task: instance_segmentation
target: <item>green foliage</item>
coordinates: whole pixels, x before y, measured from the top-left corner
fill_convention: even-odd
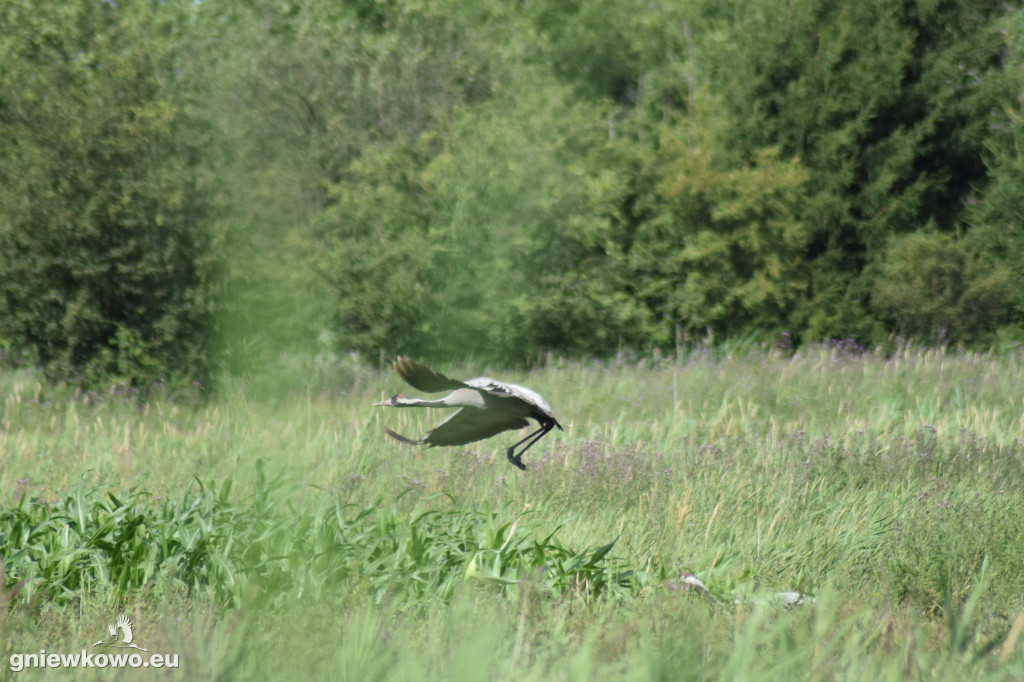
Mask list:
[[[708,83],[717,83],[736,122],[728,147],[751,151],[770,145],[779,147],[784,159],[796,155],[809,173],[799,216],[811,237],[802,262],[811,272],[809,297],[796,318],[798,330],[815,339],[851,335],[870,340],[879,321],[869,306],[872,283],[869,263],[883,257],[888,238],[932,225],[947,233],[962,225],[973,190],[987,179],[981,163],[987,143],[1008,120],[1003,108],[1019,89],[1019,69],[1005,68],[999,55],[1011,52],[1010,34],[999,26],[1006,15],[994,6],[977,7],[975,3],[913,3],[896,6],[888,2],[836,3],[822,1],[794,4],[778,11],[768,2],[740,15],[727,15],[729,35],[744,36],[708,53]],[[979,328],[956,340],[983,335]]]
[[[499,512],[460,508],[400,510],[377,503],[360,509],[327,499],[309,501],[309,508],[282,504],[281,479],[267,480],[260,460],[253,494],[246,503],[231,500],[232,479],[192,489],[179,499],[155,504],[144,491],[132,490],[120,495],[81,487],[53,503],[23,494],[13,507],[0,511],[0,536],[7,579],[30,601],[41,591],[49,602],[60,605],[94,592],[120,603],[134,592],[156,589],[170,595],[179,584],[191,593],[239,608],[248,598],[280,603],[286,599],[317,598],[336,581],[356,581],[377,604],[386,598],[423,607],[451,597],[466,578],[490,585],[499,592],[539,575],[551,594],[570,592],[597,598],[606,593],[627,598],[641,585],[633,572],[606,558],[616,542],[580,551],[567,548],[556,537],[557,527],[538,540],[539,526],[528,522],[501,522]]]
[[[365,158],[355,161],[348,170],[349,180],[332,192],[332,205],[317,218],[328,253],[319,266],[336,304],[333,327],[341,334],[340,347],[367,351],[392,345],[401,348],[404,335],[414,334],[424,313],[432,304],[431,297],[437,278],[432,267],[440,249],[429,237],[426,223],[428,211],[411,188],[419,185],[418,178],[410,177],[409,158],[414,155],[410,149],[365,150]]]
[[[379,347],[395,352],[413,350],[426,357],[446,357],[454,347],[465,355],[521,361],[549,348],[606,353],[624,341],[643,340],[645,314],[622,291],[625,276],[614,238],[612,216],[619,194],[615,170],[602,169],[599,158],[615,159],[601,108],[572,103],[569,91],[544,79],[530,79],[528,85],[516,84],[515,97],[504,96],[456,115],[445,142],[424,135],[411,145],[370,147],[349,167],[346,179],[332,188],[333,203],[318,221],[332,252],[323,269],[340,303],[336,319],[341,345],[369,352]]]
[[[174,377],[206,379],[213,290],[208,200],[197,171],[199,145],[198,130],[166,84],[173,76],[176,33],[188,15],[181,5],[125,8],[111,4],[83,2],[39,7],[15,2],[3,4],[4,37],[0,40],[0,81],[4,93],[0,106],[0,207],[0,299],[0,338],[6,339],[15,358],[40,366],[56,378],[93,382],[106,375],[143,384]]]
[[[690,327],[735,333],[748,328],[782,328],[808,288],[800,255],[807,248],[808,234],[799,216],[799,204],[808,175],[798,161],[781,159],[777,147],[758,150],[747,164],[735,165],[718,153],[721,130],[728,122],[717,119],[711,104],[707,116],[694,112],[680,130],[666,130],[659,152],[662,159],[657,190],[665,213],[639,226],[629,256],[640,293],[662,320],[680,322]]]
[[[0,474],[0,548],[3,560],[0,620],[9,652],[76,652],[96,641],[120,612],[131,616],[140,646],[181,655],[182,675],[266,679],[372,675],[379,679],[777,679],[784,678],[1004,680],[1024,673],[1020,547],[1024,541],[1024,474],[1019,401],[1007,400],[1024,378],[1021,356],[906,347],[890,354],[854,352],[848,345],[828,344],[790,352],[738,350],[724,360],[705,350],[670,363],[555,362],[519,380],[547,396],[566,429],[534,446],[526,473],[507,465],[502,437],[463,448],[411,449],[386,440],[372,407],[386,381],[378,372],[359,368],[347,394],[255,401],[247,385],[194,404],[52,389],[26,373],[0,373],[0,437],[6,456]],[[439,415],[406,411],[384,413],[399,431],[429,427]],[[679,582],[683,569],[697,574],[724,605],[709,602]],[[773,596],[783,589],[813,594],[817,600],[786,608]]]
[[[225,342],[229,364],[235,370],[260,369],[283,352],[311,352],[324,329],[343,346],[331,350],[377,350],[414,324],[418,295],[397,281],[389,291],[387,275],[401,271],[410,287],[422,288],[420,258],[430,261],[429,247],[416,237],[432,207],[419,204],[418,172],[432,144],[416,140],[434,138],[456,105],[482,98],[490,88],[485,46],[471,42],[450,3],[423,3],[412,6],[305,2],[286,7],[214,2],[200,4],[200,52],[194,56],[199,77],[217,86],[204,100],[204,111],[221,134],[215,157],[221,172],[230,179],[229,213],[223,220],[227,251]],[[224,58],[224,44],[237,44],[242,59]]]
[[[971,203],[968,212],[969,231],[966,238],[977,260],[1010,273],[1009,310],[1008,315],[1012,321],[1008,328],[1020,331],[1024,299],[1024,211],[1021,204],[1019,189],[1024,181],[1024,105],[1018,96],[1016,101],[1004,105],[1005,119],[1000,126],[996,126],[986,141],[985,161],[989,172],[989,181],[981,194],[980,200]],[[1024,80],[1024,43],[1021,38],[1024,19],[1019,12],[1006,18],[1002,26],[1014,40],[1007,59],[1008,80],[1019,92]]]
[[[993,330],[1000,324],[1007,321],[1007,302],[1010,296],[1012,277],[1006,268],[981,263],[967,253],[964,244],[947,235],[931,232],[918,232],[891,239],[874,281],[873,305],[894,331],[902,335],[936,343],[943,343],[951,339],[967,341]]]
[[[787,336],[798,343],[842,337],[873,344],[896,333],[963,344],[1008,343],[1024,334],[1019,205],[1022,65],[1020,13],[1010,6],[966,2],[705,2],[424,0],[416,3],[179,1],[137,6],[90,0],[38,7],[16,0],[0,9],[5,31],[0,40],[0,340],[7,363],[44,368],[52,378],[87,383],[208,378],[216,366],[237,373],[289,373],[318,356],[375,358],[400,352],[448,361],[472,357],[522,365],[551,352],[583,356],[671,349],[693,332],[746,339]],[[952,259],[906,269],[888,250]],[[918,286],[937,277],[950,286]]]

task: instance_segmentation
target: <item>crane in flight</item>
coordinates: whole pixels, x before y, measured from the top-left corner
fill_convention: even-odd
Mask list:
[[[527,469],[521,458],[528,449],[556,426],[563,430],[554,416],[548,403],[536,392],[522,386],[501,382],[484,376],[458,382],[400,355],[393,363],[394,369],[404,381],[417,390],[428,392],[451,391],[448,395],[436,400],[413,398],[398,394],[373,406],[408,407],[460,407],[419,440],[407,438],[386,427],[386,434],[398,441],[409,445],[424,444],[431,447],[461,445],[491,437],[505,431],[529,427],[528,417],[534,419],[541,427],[507,449],[508,461],[523,471]],[[524,443],[527,444],[516,454],[515,449]]]

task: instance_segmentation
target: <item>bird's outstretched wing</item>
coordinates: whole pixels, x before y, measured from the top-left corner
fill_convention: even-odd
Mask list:
[[[133,634],[130,621],[125,614],[120,614],[117,619],[117,627],[121,629],[123,633],[123,637],[122,642],[125,644],[131,644],[133,639]]]
[[[478,377],[464,381],[466,386],[500,397],[514,397],[515,393],[512,389],[512,385],[503,383],[488,377]]]
[[[423,442],[420,440],[416,440],[408,438],[399,434],[390,428],[385,426],[385,431],[387,435],[396,440],[404,444],[411,445],[417,445]]]
[[[486,377],[480,377],[467,380],[464,385],[486,392],[491,395],[504,398],[515,398],[528,404],[547,416],[554,418],[550,406],[544,398],[534,391],[521,385],[505,383]]]
[[[431,446],[447,446],[460,445],[488,438],[505,431],[529,427],[529,422],[523,417],[510,416],[466,408],[462,408],[449,416],[423,438],[421,442]]]
[[[461,409],[448,417],[421,439],[412,439],[404,436],[385,426],[385,433],[395,440],[408,445],[449,446],[460,445],[485,439],[505,431],[528,427],[529,423],[524,417],[494,417],[474,410],[468,411]]]
[[[448,390],[453,390],[466,387],[465,383],[451,379],[437,372],[422,366],[408,358],[399,356],[393,363],[394,369],[404,381],[417,390],[428,392],[438,392]]]

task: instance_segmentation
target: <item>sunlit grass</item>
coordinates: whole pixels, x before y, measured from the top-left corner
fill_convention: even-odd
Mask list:
[[[443,413],[370,407],[371,402],[404,389],[395,374],[358,370],[332,389],[255,397],[245,384],[227,385],[216,399],[141,400],[127,392],[81,395],[43,385],[29,373],[3,375],[0,485],[9,607],[4,622],[7,652],[81,647],[119,610],[131,610],[140,632],[182,653],[185,673],[271,678],[301,674],[359,679],[1015,679],[1024,672],[1023,647],[1011,633],[1024,605],[1024,442],[1021,358],[906,348],[893,356],[817,346],[800,352],[696,352],[680,361],[589,363],[549,359],[547,368],[520,374],[493,368],[442,368],[457,376],[487,374],[529,385],[547,398],[567,431],[550,435],[527,453],[525,474],[507,465],[503,453],[515,433],[461,448],[422,450],[383,439],[384,424],[409,435],[423,434]],[[678,582],[683,569],[699,574],[723,606],[706,603]],[[782,589],[813,593],[817,602],[785,610],[764,597]]]

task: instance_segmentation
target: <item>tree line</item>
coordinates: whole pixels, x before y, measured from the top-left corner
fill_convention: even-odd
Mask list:
[[[39,367],[55,378],[88,383],[113,377],[141,384],[173,378],[207,381],[220,370],[245,371],[288,353],[349,352],[523,363],[545,352],[601,356],[623,349],[670,350],[689,337],[751,337],[800,343],[839,338],[877,345],[896,335],[934,344],[1009,345],[1024,337],[1024,226],[1020,187],[1024,186],[1024,14],[1019,3],[942,0],[728,0],[352,1],[5,1],[0,4],[0,336],[4,363]]]

